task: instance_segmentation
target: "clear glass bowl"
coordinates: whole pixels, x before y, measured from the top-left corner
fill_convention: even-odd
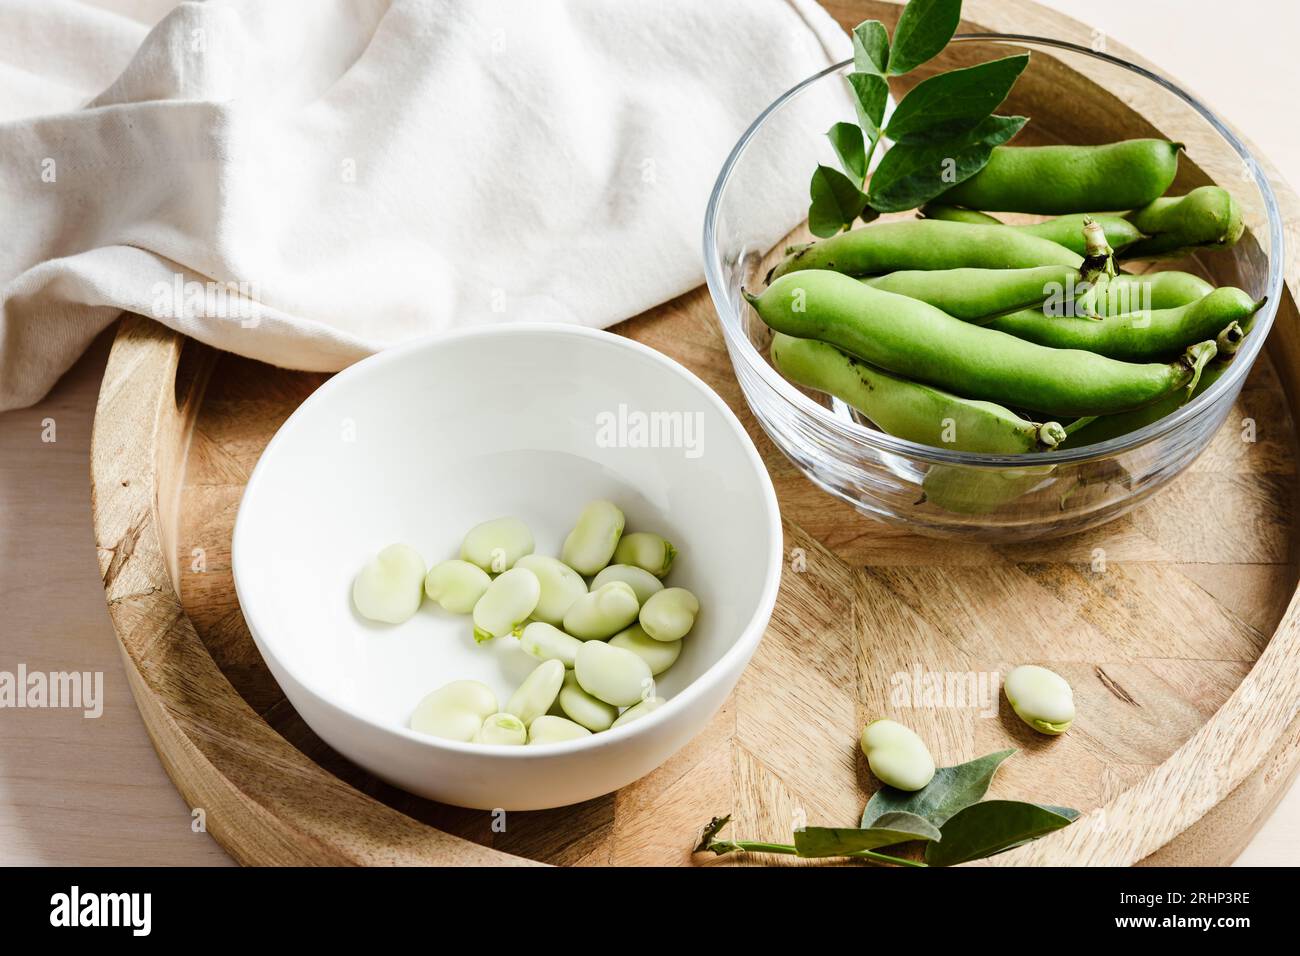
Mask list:
[[[929,73],[1028,51],[1031,63],[999,112],[1032,118],[1015,142],[1022,145],[1055,142],[1087,144],[1154,135],[1187,144],[1171,195],[1214,181],[1230,190],[1241,205],[1248,231],[1234,248],[1153,266],[1197,272],[1219,285],[1233,285],[1268,301],[1232,363],[1211,387],[1174,413],[1134,432],[1095,445],[1010,457],[945,450],[890,437],[834,398],[794,387],[772,367],[767,354],[770,333],[742,298],[741,289],[761,289],[766,271],[787,244],[811,238],[803,226],[783,235],[795,216],[773,227],[772,182],[807,182],[813,170],[808,157],[822,144],[815,161],[836,164],[824,134],[833,122],[854,119],[845,78],[852,63],[841,63],[803,81],[768,107],[742,136],[721,170],[705,213],[704,248],[707,280],[737,378],[748,404],[771,439],[814,483],[870,516],[928,535],[1002,542],[1057,536],[1097,526],[1124,513],[1185,469],[1204,448],[1229,413],[1271,327],[1282,285],[1282,227],[1274,193],[1248,148],[1215,114],[1167,79],[1117,58],[1061,41],[1017,35],[960,35],[940,56],[913,75],[891,81],[895,98]]]

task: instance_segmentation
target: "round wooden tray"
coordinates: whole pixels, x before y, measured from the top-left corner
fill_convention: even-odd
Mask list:
[[[1300,340],[1293,291],[1284,294],[1276,326],[1231,418],[1203,456],[1170,487],[1130,515],[1093,532],[1058,541],[998,548],[921,539],[871,521],[812,486],[772,447],[743,404],[707,294],[701,288],[616,328],[692,367],[745,421],[777,484],[790,557],[769,631],[731,699],[701,735],[651,775],[620,791],[574,807],[509,815],[502,833],[490,814],[433,804],[386,786],[332,752],[302,723],[268,673],[248,633],[231,584],[228,544],[247,475],[278,426],[326,376],[284,371],[214,351],[138,316],[124,318],[112,350],[97,410],[92,455],[93,514],[105,591],[137,704],[166,769],[191,806],[204,809],[208,830],[239,861],[252,864],[672,864],[688,862],[695,834],[713,815],[731,813],[735,836],[786,842],[795,822],[851,826],[874,784],[855,749],[866,716],[898,712],[896,695],[919,659],[933,673],[978,675],[1026,661],[1044,661],[1071,679],[1082,715],[1068,735],[1052,740],[1033,734],[1002,708],[990,719],[975,706],[902,711],[946,765],[1009,746],[1023,751],[1002,768],[992,794],[1079,807],[1087,814],[1073,826],[992,861],[1004,864],[1220,864],[1234,859],[1296,772],[1300,756],[1300,612],[1296,608],[1296,396],[1300,396]],[[1087,44],[1090,33],[1079,24],[1020,0],[995,4],[967,2],[968,29],[1048,35]],[[846,27],[870,16],[896,21],[894,3],[845,0],[826,4]],[[1294,250],[1300,204],[1276,178]],[[1253,419],[1256,441],[1242,441],[1239,424]],[[1291,291],[1299,273],[1293,252],[1286,271]]]

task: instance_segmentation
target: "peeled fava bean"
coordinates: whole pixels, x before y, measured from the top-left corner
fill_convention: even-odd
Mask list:
[[[564,616],[563,629],[570,635],[585,641],[602,641],[624,629],[637,619],[640,609],[635,593],[630,586],[620,581],[613,581],[579,598]]]
[[[438,737],[466,742],[473,740],[478,733],[485,718],[499,711],[494,693],[486,685],[474,680],[462,680],[447,684],[425,696],[416,707],[410,719],[410,728],[416,731]]]
[[[423,559],[415,549],[405,544],[394,544],[385,548],[361,570],[354,581],[352,592],[353,602],[358,613],[370,620],[387,623],[398,624],[408,620],[419,608],[423,595],[422,591],[426,568]]]
[[[517,746],[527,743],[527,731],[525,725],[517,716],[510,713],[502,712],[487,716],[474,738],[474,743]]]
[[[1075,716],[1075,709],[1071,687],[1065,679],[1051,670],[1035,665],[1021,665],[1012,670],[1004,680],[1004,692],[1015,713],[1029,726],[1043,734],[1058,735],[1069,729]]]
[[[505,712],[514,715],[527,727],[531,725],[533,721],[547,712],[555,702],[563,683],[566,669],[560,660],[547,660],[534,669],[510,698],[505,707]]]
[[[679,640],[691,630],[699,610],[699,600],[689,591],[683,588],[667,588],[651,596],[640,610],[639,621],[646,634],[657,641],[670,642]]]
[[[561,561],[582,575],[594,575],[609,564],[621,537],[625,524],[623,512],[609,501],[595,500],[585,506],[574,527],[564,541],[561,554]]]
[[[598,573],[591,582],[591,590],[595,590],[613,581],[622,581],[632,588],[640,604],[644,604],[653,594],[663,589],[663,585],[659,578],[643,568],[632,565],[620,564],[611,564]]]
[[[569,718],[580,725],[593,732],[603,731],[609,728],[619,716],[618,708],[593,696],[581,687],[573,671],[567,671],[558,699],[560,710]]]
[[[528,745],[555,743],[592,736],[591,731],[576,722],[563,717],[552,715],[542,715],[534,720],[528,729]]]
[[[520,557],[532,553],[534,547],[534,539],[531,531],[523,521],[514,517],[501,517],[484,522],[471,529],[463,539],[460,555],[461,559],[473,563],[486,572],[499,574],[511,569]]]
[[[653,688],[653,677],[649,665],[640,657],[628,650],[611,646],[599,641],[586,641],[576,655],[574,674],[580,687],[590,695],[613,706],[630,706],[641,701],[649,688]]]
[[[681,640],[669,642],[659,641],[648,636],[639,624],[634,624],[610,638],[608,644],[612,647],[618,647],[632,652],[645,661],[650,668],[652,675],[656,676],[670,668],[675,662],[680,654],[682,644]]]
[[[539,601],[531,616],[536,620],[558,626],[562,621],[566,612],[578,598],[588,593],[587,586],[581,575],[557,559],[547,556],[531,554],[520,558],[514,566],[532,571],[537,577],[541,588]]]
[[[542,661],[559,660],[565,668],[572,669],[577,650],[583,642],[552,625],[544,622],[535,621],[526,625],[520,638],[520,646],[529,655]]]
[[[474,638],[480,643],[495,637],[500,637],[510,633],[531,615],[540,597],[540,584],[535,574],[525,568],[514,568],[505,572],[495,579],[473,608]]]
[[[424,590],[426,595],[446,610],[456,613],[469,614],[491,584],[491,578],[483,569],[465,560],[445,560],[430,569],[424,581]]]
[[[638,532],[622,536],[614,553],[614,563],[639,567],[661,578],[668,573],[677,554],[675,547],[661,536],[645,532]]]
[[[650,714],[666,702],[662,697],[652,696],[629,708],[623,712],[613,724],[611,729],[623,726]]]
[[[935,764],[927,747],[917,734],[910,729],[892,720],[882,719],[868,723],[862,731],[860,745],[873,774],[885,784],[906,791],[917,791],[928,785],[935,773]]]

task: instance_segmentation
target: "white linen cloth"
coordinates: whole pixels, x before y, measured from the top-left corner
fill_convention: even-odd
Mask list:
[[[701,281],[700,235],[706,199],[725,155],[751,120],[784,89],[851,52],[844,32],[811,0],[213,0],[176,6],[138,0],[0,0],[0,410],[35,403],[121,310],[140,312],[218,348],[298,370],[335,370],[394,342],[462,324],[516,320],[563,321],[605,327],[690,289]],[[775,240],[807,211],[807,179],[769,183],[762,196]],[[809,174],[824,147],[792,136],[789,149],[807,153]]]

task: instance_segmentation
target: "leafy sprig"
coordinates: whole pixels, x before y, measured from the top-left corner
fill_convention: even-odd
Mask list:
[[[961,0],[911,0],[904,9],[891,40],[883,23],[869,19],[853,30],[854,69],[847,78],[854,101],[858,125],[839,121],[826,132],[841,168],[818,165],[810,184],[809,228],[816,236],[827,237],[852,226],[856,220],[870,221],[883,212],[894,212],[917,207],[978,172],[988,161],[994,148],[1010,140],[1028,120],[994,114],[1028,63],[1027,53],[934,75],[920,82],[899,102],[887,125],[884,118],[889,92],[887,77],[907,74],[939,54],[953,37],[961,15]],[[882,139],[892,143],[867,185],[869,166]]]
[[[953,767],[939,768],[930,783],[920,791],[906,792],[885,785],[868,801],[859,827],[838,828],[806,827],[795,832],[792,844],[718,839],[731,817],[716,817],[703,830],[695,851],[722,855],[737,852],[771,853],[809,858],[843,857],[908,866],[949,866],[995,855],[1069,825],[1080,815],[1074,809],[1017,801],[983,799],[998,767],[1016,751],[1005,749]],[[924,862],[884,853],[880,849],[910,843],[924,843]]]

